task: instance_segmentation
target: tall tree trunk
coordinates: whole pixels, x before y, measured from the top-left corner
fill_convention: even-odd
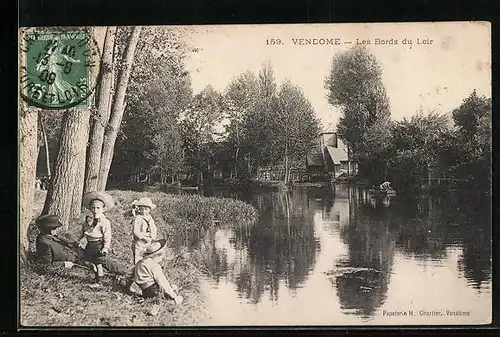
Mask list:
[[[62,130],[60,140],[60,148],[56,160],[52,182],[49,187],[44,207],[43,214],[54,214],[58,216],[63,224],[63,229],[67,229],[69,225],[69,220],[78,213],[73,205],[81,204],[82,193],[76,193],[79,188],[79,180],[83,179],[81,170],[85,165],[85,155],[88,138],[88,133],[90,114],[89,109],[77,109],[68,111],[63,115]]]
[[[33,214],[34,192],[36,172],[37,138],[37,110],[28,110],[24,106],[20,116],[20,122],[19,163],[19,188],[20,226],[19,230],[20,240],[20,258],[22,262],[26,261],[29,246],[28,235],[28,229],[32,219]]]
[[[107,27],[103,50],[103,54],[101,68],[102,77],[99,86],[99,90],[98,115],[93,119],[90,136],[90,142],[87,157],[87,166],[85,174],[84,191],[89,192],[98,189],[98,178],[100,170],[101,158],[105,129],[110,117],[113,84],[114,78],[114,66],[113,57],[117,27]]]
[[[86,162],[86,153],[87,147],[84,151],[79,152],[78,156],[79,156],[76,160],[81,163],[77,168],[76,177],[76,181],[74,186],[72,202],[71,207],[71,216],[73,217],[81,213],[82,202],[82,198],[84,191],[84,185]],[[79,138],[80,136],[79,143],[87,145],[88,141],[89,130],[90,124],[90,113],[86,124],[85,122],[78,136]]]
[[[98,185],[98,190],[104,190],[106,187],[108,176],[114,152],[114,147],[119,128],[121,123],[125,107],[125,97],[129,79],[134,59],[135,50],[138,42],[141,29],[141,27],[134,27],[127,44],[124,54],[124,66],[118,76],[116,90],[112,106],[111,115],[108,127],[105,132],[102,150],[101,160],[99,172]]]
[[[42,147],[40,143],[37,138],[37,143],[36,158],[37,158],[36,162],[37,162],[36,166],[35,177],[37,176],[38,170],[38,159],[40,159],[40,155],[41,149]],[[38,127],[37,128],[38,130]]]
[[[285,184],[288,185],[289,183],[289,166],[288,149],[288,145],[289,144],[285,143],[285,178],[284,176]]]
[[[236,178],[238,177],[239,165],[238,161],[239,161],[240,142],[239,132],[239,128],[237,125],[236,130],[237,142],[237,146],[235,156],[235,174],[234,178]]]
[[[42,134],[44,141],[45,152],[46,158],[46,162],[47,174],[50,178],[51,174],[50,161],[49,151],[49,147],[44,125],[43,118],[40,118],[40,122]]]

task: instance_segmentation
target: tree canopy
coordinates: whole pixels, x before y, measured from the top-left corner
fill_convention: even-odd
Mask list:
[[[337,127],[339,137],[346,141],[354,153],[365,150],[363,142],[366,135],[370,132],[370,128],[377,122],[390,119],[390,111],[389,102],[382,80],[382,68],[373,55],[369,54],[365,46],[356,46],[333,57],[329,75],[325,78],[325,86],[328,102],[333,106],[341,108],[341,116]]]

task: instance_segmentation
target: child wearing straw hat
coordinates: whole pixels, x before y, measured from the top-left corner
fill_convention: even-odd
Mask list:
[[[100,191],[94,191],[88,193],[83,196],[83,205],[92,212],[92,219],[87,219],[82,226],[81,237],[79,246],[84,249],[84,259],[96,265],[96,271],[95,280],[98,284],[102,276],[104,275],[103,266],[106,262],[107,255],[110,249],[111,241],[111,225],[109,220],[105,217],[104,212],[111,210],[114,206],[114,200],[108,193]]]
[[[145,248],[143,253],[144,258],[135,265],[134,272],[134,281],[141,288],[143,297],[148,298],[163,297],[163,295],[167,295],[174,300],[176,304],[181,304],[184,298],[176,293],[176,287],[171,285],[164,273],[160,263],[165,256],[165,250],[166,240],[162,239],[162,240],[152,242],[150,245]]]
[[[137,214],[132,221],[133,233],[133,242],[132,246],[134,263],[135,264],[142,259],[144,250],[152,241],[156,240],[157,234],[157,228],[153,219],[150,214],[151,210],[156,208],[151,199],[147,197],[143,197],[136,201],[135,205],[137,208]]]

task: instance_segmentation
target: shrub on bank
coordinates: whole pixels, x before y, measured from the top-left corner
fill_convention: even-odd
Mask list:
[[[89,287],[93,279],[92,272],[74,267],[68,270],[50,268],[45,270],[29,264],[21,267],[21,321],[23,325],[97,326],[140,325],[158,326],[179,325],[194,325],[203,314],[204,297],[201,291],[199,279],[205,268],[202,253],[184,248],[179,250],[169,249],[164,269],[173,283],[178,285],[185,301],[180,307],[168,302],[155,303],[152,299],[144,301],[141,297],[127,293],[113,277],[105,277],[103,288],[97,290]],[[257,212],[252,206],[238,200],[219,198],[207,198],[195,195],[171,195],[159,192],[109,191],[117,203],[115,208],[105,214],[111,222],[112,229],[111,255],[116,260],[132,267],[132,222],[131,206],[132,200],[149,196],[158,207],[151,212],[159,231],[159,236],[170,240],[170,249],[179,236],[195,238],[210,229],[219,226],[236,228],[251,225],[257,218]],[[59,233],[59,236],[75,240],[79,239],[81,225],[87,212],[83,212],[81,216],[71,221],[68,231]],[[38,234],[36,228],[32,227],[30,233],[31,246],[34,246],[34,240]],[[154,306],[158,309],[156,315],[150,312]]]

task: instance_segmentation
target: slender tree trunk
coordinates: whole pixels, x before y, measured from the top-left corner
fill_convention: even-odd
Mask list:
[[[74,159],[81,163],[77,168],[76,176],[76,180],[74,188],[71,209],[71,217],[75,216],[81,213],[82,202],[82,198],[84,191],[84,185],[86,162],[86,151],[82,151],[78,153],[79,158]],[[83,124],[81,130],[77,136],[81,139],[77,140],[82,144],[87,144],[88,140],[90,121],[90,113],[89,116],[86,120],[88,122]]]
[[[288,149],[288,145],[289,144],[285,143],[285,174],[284,181],[285,179],[285,184],[288,185],[289,181],[289,166]]]
[[[85,165],[85,155],[88,138],[88,132],[90,113],[89,109],[79,109],[77,110],[69,110],[63,115],[62,130],[60,140],[60,148],[56,160],[52,182],[49,187],[44,207],[43,214],[54,214],[60,217],[64,229],[68,228],[70,219],[77,214],[74,205],[80,205],[82,196],[79,192],[79,180],[83,179],[81,170]]]
[[[107,27],[103,50],[103,54],[101,68],[102,77],[99,86],[99,90],[98,115],[93,119],[90,136],[90,142],[87,157],[87,166],[85,174],[84,191],[89,192],[98,189],[98,178],[100,170],[101,158],[105,129],[105,127],[109,120],[110,114],[112,96],[112,90],[114,78],[114,66],[113,57],[117,27]]]
[[[42,146],[38,140],[37,138],[37,143],[36,158],[37,158],[36,162],[38,163],[38,159],[40,158],[40,154]],[[37,172],[38,164],[36,164],[35,178],[37,176]],[[38,127],[37,128],[38,130]]]
[[[239,129],[237,125],[236,130],[237,142],[237,146],[235,156],[235,171],[234,178],[237,178],[238,176],[239,166],[238,162],[239,158],[240,144]]]
[[[26,262],[27,254],[29,246],[28,235],[28,229],[31,222],[33,214],[34,192],[36,172],[37,138],[37,110],[29,110],[25,107],[22,107],[23,110],[20,115],[20,120],[19,164],[19,188],[20,226],[19,230],[20,240],[20,258],[22,262]]]
[[[104,136],[98,182],[98,190],[104,190],[106,187],[108,176],[114,152],[114,147],[119,128],[121,123],[125,107],[125,97],[129,79],[134,59],[135,50],[138,42],[141,29],[141,27],[134,27],[127,44],[124,54],[124,66],[118,76],[116,90],[112,106],[111,115],[108,127],[105,132]]]
[[[349,151],[349,146],[347,146],[347,154],[348,168],[347,166],[348,171],[347,174],[348,172],[348,177],[350,177],[351,168],[350,170],[351,163],[350,159],[351,157]]]
[[[50,161],[49,151],[49,147],[44,125],[43,118],[40,118],[40,122],[42,134],[44,141],[45,152],[46,158],[46,162],[47,174],[50,178],[51,174]]]

